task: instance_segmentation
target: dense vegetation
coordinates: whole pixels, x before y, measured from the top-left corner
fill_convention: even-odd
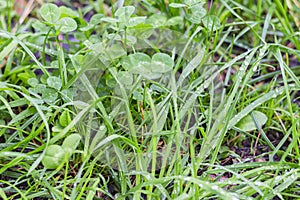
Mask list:
[[[299,180],[300,175],[299,128],[300,51],[299,30],[300,4],[296,1],[228,0],[204,1],[200,0],[168,1],[137,0],[133,1],[112,0],[82,1],[50,1],[0,0],[0,198],[5,199],[252,199],[300,199]]]

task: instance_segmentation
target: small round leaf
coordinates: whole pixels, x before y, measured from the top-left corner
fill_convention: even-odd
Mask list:
[[[73,10],[69,8],[64,6],[60,6],[59,8],[61,15],[61,17],[79,17],[79,14]]]
[[[45,88],[42,92],[42,97],[45,102],[49,104],[53,103],[58,97],[58,95],[57,91],[51,88]]]
[[[115,13],[115,16],[118,18],[119,22],[124,23],[126,23],[134,12],[135,11],[135,7],[133,6],[124,6],[126,7],[122,7],[118,9]]]
[[[171,26],[183,24],[183,18],[180,16],[175,16],[177,17],[173,17],[168,20],[166,24],[169,26]]]
[[[75,20],[69,17],[66,17],[62,18],[58,21],[56,22],[55,27],[56,29],[60,29],[61,32],[66,33],[71,32],[77,29],[77,24]]]
[[[48,86],[55,89],[60,90],[62,86],[62,82],[60,78],[54,76],[50,76],[47,80],[47,82]]]
[[[102,18],[105,16],[102,14],[96,14],[92,16],[90,20],[90,24],[92,25],[96,25],[101,23],[102,22]]]
[[[126,23],[126,26],[129,27],[133,27],[138,25],[139,24],[145,23],[146,17],[134,17],[130,18]]]
[[[64,162],[64,158],[65,152],[63,148],[61,146],[57,145],[51,145],[47,147],[45,154],[42,160],[42,164],[48,169],[55,169],[61,164]]]
[[[173,69],[174,63],[173,59],[167,54],[163,53],[156,53],[152,58],[152,66],[151,70],[154,72],[161,73],[165,73],[171,71]]]
[[[38,79],[34,78],[29,78],[27,81],[30,86],[35,87],[37,86],[39,82]]]
[[[190,9],[192,13],[191,14],[187,14],[186,17],[187,19],[193,23],[198,24],[200,23],[202,18],[206,15],[206,9],[202,7],[204,6],[201,4],[196,4],[192,6],[191,5]]]
[[[133,84],[133,79],[132,74],[126,71],[122,71],[118,72],[118,77],[120,82],[127,86],[129,86]]]
[[[236,126],[237,127],[243,131],[247,132],[252,131],[257,129],[257,127],[255,123],[256,120],[258,127],[262,127],[267,121],[268,118],[267,117],[264,113],[258,111],[254,111],[252,112],[253,118],[254,116],[255,122],[253,119],[251,115],[251,114],[250,114],[246,116],[237,123]]]
[[[60,17],[60,11],[58,7],[54,4],[50,3],[47,3],[43,5],[40,10],[40,13],[43,19],[48,22],[52,24],[54,24]]]
[[[32,26],[35,30],[37,32],[45,32],[49,31],[49,27],[47,27],[47,25],[37,20],[35,20],[32,24]]]
[[[62,145],[62,147],[64,150],[64,151],[68,153],[68,156],[71,156],[76,149],[80,142],[81,138],[82,137],[78,134],[72,134],[70,135],[66,138],[65,139]]]
[[[165,26],[167,21],[167,17],[163,15],[157,14],[153,14],[153,15],[149,17],[146,21],[147,23],[152,25],[154,28],[158,27]]]
[[[139,72],[141,69],[138,68],[145,68],[142,66],[149,65],[151,62],[151,58],[147,55],[143,53],[134,53],[136,54],[132,54],[122,60],[122,64],[125,69],[133,73],[139,73]]]

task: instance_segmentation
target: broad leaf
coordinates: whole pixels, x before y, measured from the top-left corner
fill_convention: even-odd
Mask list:
[[[102,14],[96,14],[92,16],[90,20],[90,24],[92,25],[96,25],[101,23],[102,22],[102,18],[105,16]]]
[[[52,24],[55,24],[60,17],[60,11],[58,7],[54,4],[50,3],[47,3],[43,5],[40,10],[40,14],[44,20]]]
[[[42,96],[44,101],[49,104],[53,103],[58,97],[58,94],[56,90],[49,88],[47,88],[42,91]]]
[[[166,16],[157,14],[155,14],[151,16],[146,20],[147,23],[152,25],[154,28],[164,26],[166,25],[167,20]]]
[[[126,7],[122,7],[118,9],[115,13],[115,15],[119,21],[120,22],[125,24],[129,19],[134,12],[135,11],[135,7],[131,6],[124,6]]]
[[[122,60],[122,64],[125,69],[131,72],[136,73],[140,73],[137,71],[141,71],[142,70],[137,68],[145,68],[146,64],[148,67],[151,63],[151,58],[147,55],[143,53],[134,53],[136,54],[132,54]]]
[[[251,114],[250,114],[245,117],[239,121],[236,125],[236,127],[237,127],[243,131],[247,132],[252,131],[257,129],[257,127],[255,123],[256,120],[257,124],[259,128],[263,126],[267,121],[268,118],[267,117],[264,113],[257,111],[253,111],[251,116]],[[252,117],[252,114],[255,120],[255,121],[254,121]]]
[[[122,71],[118,72],[118,77],[120,82],[125,85],[129,86],[133,84],[133,79],[132,74],[128,73],[130,72],[125,71]]]
[[[103,22],[114,23],[118,22],[118,20],[114,18],[110,17],[104,17],[100,20]]]
[[[203,0],[184,0],[183,2],[189,6],[195,5],[198,4],[202,4],[203,6]]]
[[[65,139],[62,145],[62,147],[67,154],[68,152],[68,156],[71,156],[76,149],[80,142],[81,138],[82,137],[78,134],[72,134],[70,135],[66,138]]]
[[[77,29],[77,24],[75,20],[69,17],[66,17],[62,18],[58,21],[56,22],[55,27],[56,29],[60,29],[61,32],[66,33],[71,32]]]
[[[169,19],[166,23],[166,25],[171,26],[183,24],[183,18],[180,16],[175,16],[177,17],[173,17]]]
[[[39,82],[38,79],[34,78],[29,78],[27,81],[30,86],[35,87],[37,86]]]
[[[60,78],[54,76],[50,76],[47,80],[47,82],[48,86],[55,89],[60,90],[62,86],[62,82]]]
[[[48,169],[55,169],[61,164],[64,162],[65,151],[64,150],[61,146],[57,145],[51,145],[47,147],[45,154],[42,160],[42,164]]]
[[[202,4],[197,4],[195,5],[194,5],[190,7],[191,13],[192,14],[188,14],[187,13],[186,18],[193,23],[198,24],[200,23],[202,18],[206,15],[206,10],[207,9],[203,8]]]
[[[174,65],[174,61],[173,60],[168,54],[162,53],[156,53],[152,58],[152,67],[151,65],[152,72],[161,73],[165,73],[171,71]]]
[[[79,17],[79,14],[73,10],[69,8],[64,6],[60,6],[59,8],[61,15],[60,17],[73,17],[71,18]]]
[[[133,27],[139,25],[137,24],[145,23],[146,17],[135,17],[131,18],[127,21],[126,26],[129,27]]]
[[[148,79],[156,79],[161,77],[161,73],[153,72],[152,69],[151,62],[151,58],[147,55],[143,53],[136,53],[129,56],[122,60],[122,64],[125,69],[134,74],[139,74],[143,76]]]
[[[110,59],[111,60],[113,60],[121,57],[126,55],[126,52],[122,46],[118,44],[114,44],[108,48],[107,47],[107,51],[105,53],[106,57]]]
[[[62,99],[66,102],[71,102],[73,100],[73,96],[74,92],[73,89],[69,88],[70,89],[66,89],[61,91],[61,95]]]
[[[47,25],[37,20],[36,20],[32,23],[32,27],[36,30],[34,31],[41,32],[47,32],[49,31],[49,27],[47,27]]]

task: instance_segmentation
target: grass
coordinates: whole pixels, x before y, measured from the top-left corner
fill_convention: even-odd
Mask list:
[[[0,1],[0,193],[1,199],[295,199],[300,198],[299,187],[299,87],[299,24],[297,16],[298,5],[289,0],[279,1],[198,1],[106,1],[99,0],[88,3],[81,1],[50,1],[58,5],[27,1]],[[24,9],[18,10],[16,4],[23,5]]]

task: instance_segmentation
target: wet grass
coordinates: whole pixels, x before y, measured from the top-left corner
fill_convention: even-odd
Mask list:
[[[59,7],[60,16],[51,15],[57,8],[46,9],[45,5],[22,1],[5,1],[0,8],[0,188],[0,198],[5,199],[252,199],[299,199],[299,73],[299,25],[297,12],[299,5],[289,1],[196,1],[137,1],[99,1],[86,3],[69,1],[55,2]],[[17,4],[23,5],[23,9],[18,9]]]

